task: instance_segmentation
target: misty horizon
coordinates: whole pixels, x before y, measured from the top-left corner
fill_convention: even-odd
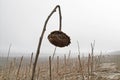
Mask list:
[[[95,39],[95,47],[94,51],[99,54],[101,52],[106,53],[114,51],[120,51],[120,44],[119,46],[120,40],[120,11],[120,4],[119,6],[120,1],[118,0],[112,1],[114,0],[88,0],[74,1],[62,0],[58,1],[58,0],[54,1],[44,0],[41,1],[37,0],[36,1],[30,0],[22,0],[18,1],[14,0],[1,0],[0,3],[0,55],[4,55],[3,53],[7,54],[9,47],[10,44],[12,44],[11,49],[10,51],[11,55],[30,55],[33,51],[35,54],[38,45],[38,41],[40,36],[46,19],[55,6],[59,4],[61,6],[62,18],[62,29],[66,34],[70,36],[71,40],[71,44],[68,46],[64,48],[57,48],[56,52],[60,55],[68,54],[71,49],[72,54],[73,53],[78,53],[78,50],[77,41],[79,41],[80,49],[81,53],[85,53],[85,55],[86,55],[91,52],[91,45],[90,45]],[[55,46],[51,45],[48,40],[47,37],[50,33],[51,32],[55,30],[58,30],[58,26],[59,22],[58,12],[56,12],[51,18],[48,23],[46,31],[44,36],[40,53],[48,53],[44,55],[47,55],[52,54],[54,50]]]

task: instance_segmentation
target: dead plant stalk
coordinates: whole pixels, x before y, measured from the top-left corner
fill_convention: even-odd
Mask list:
[[[91,76],[93,73],[94,61],[94,51],[95,41],[95,39],[93,43],[91,43]]]
[[[49,74],[50,80],[52,80],[52,68],[51,70],[52,67],[51,62],[52,64],[51,60],[51,56],[49,56]]]
[[[46,28],[48,21],[53,14],[55,12],[56,12],[57,7],[59,11],[59,22],[60,20],[59,25],[59,29],[61,32],[61,25],[62,21],[61,10],[59,5],[57,5],[49,15],[46,20],[43,28],[41,36],[40,36],[38,45],[36,54],[34,64],[33,63],[32,75],[31,80],[34,80],[35,71],[38,59],[40,51],[41,45],[45,31],[46,31]]]
[[[23,57],[22,55],[20,62],[17,73],[16,79],[17,79],[19,74],[22,63],[23,59]]]

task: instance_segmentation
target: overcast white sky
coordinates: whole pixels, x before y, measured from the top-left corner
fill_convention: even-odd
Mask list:
[[[47,17],[54,7],[58,4],[61,6],[62,16],[63,20],[62,21],[62,30],[71,37],[71,42],[72,42],[70,46],[63,48],[57,48],[57,52],[66,53],[68,53],[70,49],[73,53],[78,51],[77,50],[77,41],[79,41],[81,51],[89,53],[90,51],[90,44],[94,39],[96,42],[95,51],[97,52],[104,51],[102,52],[120,50],[120,0],[0,0],[0,53],[7,52],[9,46],[11,42],[12,45],[11,50],[11,54],[14,53],[27,53],[36,52],[38,41],[45,21]],[[50,32],[54,30],[58,30],[58,12],[56,12],[52,17],[49,22],[47,26],[47,28],[42,45],[42,49],[41,52],[52,54],[54,49],[54,46],[50,44],[48,40],[47,41],[47,36]]]

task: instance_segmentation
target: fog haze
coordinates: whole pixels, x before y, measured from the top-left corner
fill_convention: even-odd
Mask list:
[[[0,0],[0,54],[5,53],[7,53],[10,44],[12,44],[11,50],[11,54],[13,53],[17,54],[18,53],[24,53],[31,54],[32,52],[36,52],[38,41],[44,25],[44,23],[47,17],[55,6],[59,4],[61,6],[62,16],[62,31],[63,31],[71,37],[71,42],[70,46],[63,48],[57,48],[57,53],[68,53],[70,49],[73,53],[77,52],[77,41],[79,41],[80,49],[81,52],[85,52],[88,53],[91,51],[90,48],[90,44],[95,40],[96,44],[95,45],[95,51],[97,52],[104,51],[102,52],[119,51],[120,49],[120,20],[120,4],[119,6],[120,1],[118,0]],[[51,18],[48,23],[46,32],[43,41],[41,49],[41,52],[48,54],[48,53],[52,54],[54,50],[54,46],[50,44],[48,40],[47,39],[48,34],[52,31],[54,30],[58,30],[58,26],[59,22],[58,12],[56,12]]]

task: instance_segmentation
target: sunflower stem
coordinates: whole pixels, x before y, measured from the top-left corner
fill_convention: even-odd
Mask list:
[[[60,6],[58,4],[49,15],[46,20],[43,28],[41,36],[40,36],[38,45],[36,53],[35,60],[33,65],[32,74],[31,80],[34,80],[35,72],[36,67],[39,55],[42,41],[43,39],[44,34],[46,30],[46,28],[48,21],[53,14],[55,12],[56,12],[57,7],[59,10],[60,21],[60,25],[59,28],[60,26],[59,30],[61,31],[61,19],[62,21],[61,17],[61,13]]]

